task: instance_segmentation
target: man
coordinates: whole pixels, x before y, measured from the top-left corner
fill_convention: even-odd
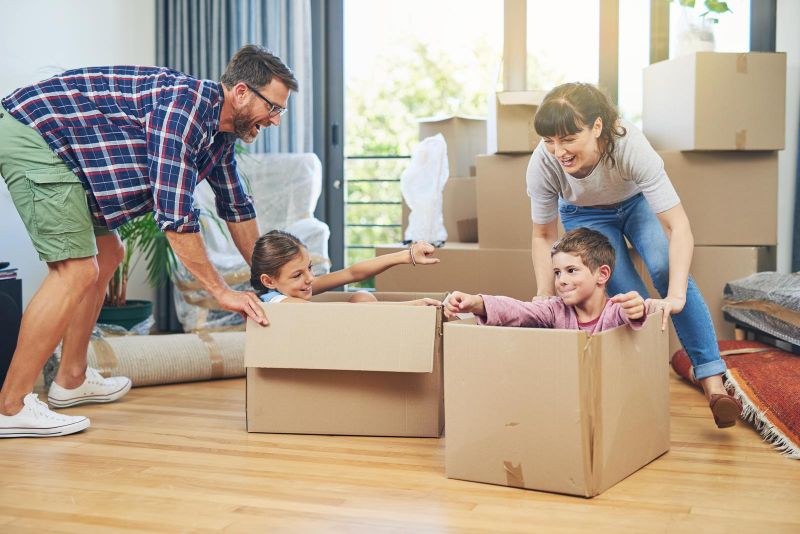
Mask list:
[[[249,263],[258,231],[252,200],[246,193],[237,172],[234,157],[235,138],[252,143],[261,128],[279,125],[291,91],[299,89],[293,73],[282,61],[260,46],[247,45],[235,54],[219,82],[199,80],[165,68],[126,66],[75,69],[16,91],[1,101],[0,118],[0,170],[40,258],[48,264],[48,274],[25,311],[15,352],[0,395],[0,437],[67,435],[90,426],[88,418],[54,413],[31,392],[37,376],[57,345],[63,340],[61,364],[47,398],[55,408],[91,402],[113,402],[128,392],[131,380],[121,377],[105,379],[87,365],[86,355],[90,336],[104,299],[107,283],[123,257],[124,249],[114,229],[131,219],[151,212],[180,260],[224,309],[235,311],[264,325],[268,324],[255,293],[233,291],[210,263],[199,231],[198,210],[193,208],[193,191],[200,180],[207,179],[216,196],[216,205],[244,259]]]

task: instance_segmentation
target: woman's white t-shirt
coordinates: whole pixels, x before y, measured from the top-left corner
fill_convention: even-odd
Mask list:
[[[570,204],[581,206],[599,206],[617,204],[642,192],[654,212],[661,213],[679,204],[680,200],[664,169],[663,161],[637,127],[624,119],[619,120],[628,133],[622,137],[617,137],[613,155],[617,164],[611,169],[609,160],[601,161],[590,174],[583,178],[575,178],[564,171],[555,157],[548,152],[542,140],[534,150],[527,169],[527,191],[531,201],[532,221],[537,224],[546,224],[555,219],[558,213],[558,197],[562,198]]]

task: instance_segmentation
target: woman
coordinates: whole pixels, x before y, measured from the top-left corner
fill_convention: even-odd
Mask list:
[[[616,250],[616,267],[608,284],[610,295],[636,290],[642,295],[649,294],[631,261],[625,237],[642,257],[655,287],[663,298],[650,301],[655,308],[663,310],[665,319],[671,314],[677,335],[692,361],[694,376],[703,387],[718,428],[732,427],[741,411],[741,403],[725,391],[722,379],[726,366],[720,357],[715,332],[708,309],[689,272],[694,243],[688,219],[678,197],[664,169],[662,160],[635,126],[619,117],[615,107],[604,93],[590,83],[568,83],[554,88],[545,98],[536,115],[534,125],[542,140],[532,155],[527,172],[527,190],[531,198],[533,226],[532,253],[539,298],[554,295],[553,275],[550,264],[550,250],[556,240],[558,215],[567,231],[579,227],[590,227],[606,235]]]

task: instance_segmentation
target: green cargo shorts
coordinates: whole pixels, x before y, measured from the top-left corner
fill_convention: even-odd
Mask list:
[[[0,106],[0,172],[6,183],[11,196],[39,256],[44,262],[54,262],[67,259],[95,256],[97,252],[95,236],[108,235],[114,233],[105,227],[95,225],[89,208],[85,190],[79,179],[53,151],[37,131],[20,122]]]

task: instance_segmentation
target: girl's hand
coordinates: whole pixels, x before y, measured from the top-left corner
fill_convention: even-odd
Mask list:
[[[435,250],[434,246],[424,241],[420,241],[413,244],[410,249],[410,252],[413,256],[413,262],[411,261],[411,257],[409,257],[409,263],[414,263],[418,265],[425,265],[439,263],[441,259],[433,257]]]
[[[444,314],[448,319],[452,319],[459,313],[473,313],[479,315],[484,315],[485,311],[482,297],[478,295],[472,295],[456,291],[451,294],[444,304]]]
[[[637,291],[631,291],[627,293],[614,295],[610,300],[620,305],[626,317],[630,320],[638,320],[644,316],[646,308],[645,301]]]
[[[411,305],[418,306],[442,306],[442,302],[431,298],[423,298],[409,301],[405,304]]]
[[[670,315],[675,313],[680,313],[685,305],[685,299],[680,299],[676,297],[668,297],[664,299],[646,299],[645,304],[649,314],[658,311],[662,311],[662,326],[661,330],[665,331],[667,327]]]

